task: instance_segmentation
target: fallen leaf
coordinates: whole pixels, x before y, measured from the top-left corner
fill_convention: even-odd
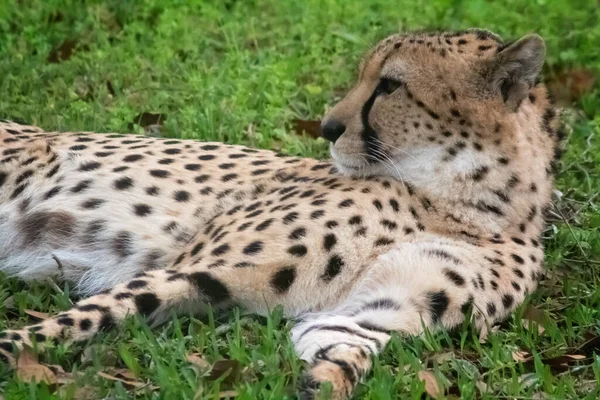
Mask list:
[[[18,377],[25,382],[31,383],[36,382],[38,383],[43,382],[49,385],[55,385],[57,382],[57,378],[50,368],[39,363],[37,359],[29,349],[25,349],[21,351],[17,360],[16,372]]]
[[[232,390],[227,390],[229,391],[223,391],[219,393],[219,398],[232,398],[237,396],[237,392]]]
[[[481,394],[487,393],[490,392],[490,388],[488,384],[482,381],[478,380],[475,384]]]
[[[528,305],[524,311],[522,318],[522,322],[524,327],[529,330],[537,329],[539,335],[543,334],[545,330],[544,326],[543,326],[546,321],[545,313],[531,305]]]
[[[555,371],[560,372],[567,371],[571,365],[577,361],[583,360],[587,357],[583,355],[575,354],[573,355],[566,355],[544,359],[542,359],[542,363],[549,366]]]
[[[585,69],[575,68],[576,69],[562,70],[552,75],[547,83],[547,86],[558,106],[568,106],[579,99],[584,95],[592,90],[596,82],[597,78],[593,72]]]
[[[49,314],[32,310],[28,309],[25,309],[23,312],[26,314],[39,320],[44,320],[49,318],[50,316]]]
[[[201,371],[207,371],[211,369],[211,367],[210,363],[203,358],[199,353],[194,353],[196,354],[190,354],[186,356],[186,360],[192,364],[200,368]]]
[[[593,336],[592,334],[586,333],[588,334],[583,336],[587,339],[578,349],[578,351],[591,357],[593,354],[600,354],[600,336]]]
[[[97,374],[101,377],[102,377],[109,380],[121,382],[124,386],[130,389],[134,388],[138,388],[147,384],[140,382],[139,382],[135,380],[125,379],[120,377],[114,376],[104,372],[100,371]]]
[[[15,305],[14,298],[13,296],[9,296],[2,302],[3,306],[7,309],[14,308]]]
[[[512,354],[512,359],[516,362],[526,362],[530,361],[533,357],[532,356],[529,352],[523,351],[513,351]]]
[[[70,59],[73,53],[75,48],[77,45],[77,40],[68,39],[63,42],[56,48],[52,49],[47,58],[47,62],[52,63],[58,63]]]
[[[211,380],[216,380],[226,375],[225,381],[237,381],[241,376],[241,364],[236,360],[219,360],[213,364],[210,374],[208,378]]]
[[[300,120],[296,119],[292,121],[294,130],[296,134],[301,136],[304,132],[311,137],[316,138],[321,137],[320,121],[312,120]]]
[[[440,395],[440,389],[434,374],[430,371],[422,370],[418,372],[418,376],[419,380],[425,382],[425,390],[432,398],[437,399]]]

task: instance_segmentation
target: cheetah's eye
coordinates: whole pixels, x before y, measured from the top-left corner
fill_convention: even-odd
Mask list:
[[[400,87],[402,86],[402,82],[400,81],[387,78],[381,78],[379,84],[377,88],[377,90],[383,93],[390,94],[392,93]]]

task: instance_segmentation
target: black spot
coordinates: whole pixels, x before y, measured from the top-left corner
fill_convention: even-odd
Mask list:
[[[125,162],[135,162],[140,160],[144,158],[144,156],[139,154],[132,154],[124,157],[123,160]]]
[[[428,299],[429,303],[429,307],[431,314],[432,319],[432,323],[436,323],[442,318],[448,307],[449,303],[449,299],[444,290],[437,292],[430,292],[426,295]]]
[[[143,280],[136,279],[131,281],[127,284],[127,288],[132,290],[144,288],[148,286],[147,282]]]
[[[487,305],[487,309],[488,315],[492,316],[495,315],[497,310],[495,304],[491,302],[490,301]]]
[[[263,242],[259,241],[255,241],[246,246],[243,250],[243,253],[247,255],[254,255],[262,251],[263,249]]]
[[[214,256],[220,256],[226,253],[230,250],[230,248],[229,244],[223,244],[213,249],[213,250],[211,254]]]
[[[81,181],[69,190],[73,193],[80,193],[87,189],[91,184],[93,181],[89,179]]]
[[[190,193],[186,191],[180,190],[182,191],[176,191],[174,195],[174,199],[178,202],[185,202],[189,201],[190,197]]]
[[[127,177],[123,177],[118,179],[114,181],[114,187],[119,190],[124,190],[129,188],[133,186],[133,181],[131,178]]]
[[[335,235],[331,233],[324,236],[323,247],[324,247],[326,251],[330,251],[337,242],[337,239]]]
[[[222,175],[221,181],[226,182],[228,182],[237,178],[238,176],[237,174],[233,173],[231,174],[227,174],[223,176]]]
[[[304,228],[298,228],[291,232],[291,233],[289,236],[290,239],[295,240],[299,239],[306,236],[306,229]]]
[[[69,148],[69,150],[74,151],[78,151],[86,149],[88,147],[85,145],[74,145]]]
[[[200,147],[200,149],[207,151],[210,151],[215,150],[219,148],[219,145],[212,144],[208,144]]]
[[[198,242],[193,248],[190,254],[192,255],[190,256],[195,256],[203,249],[204,245],[204,243],[202,242]]]
[[[326,283],[330,281],[341,272],[343,265],[344,267],[344,262],[339,255],[334,255],[330,257],[330,258],[326,267],[325,271],[321,277]]]
[[[306,246],[300,244],[298,245],[294,245],[287,249],[289,254],[294,256],[301,257],[306,255],[308,251]]]
[[[148,316],[155,312],[160,306],[161,302],[159,298],[153,293],[148,292],[146,293],[142,293],[135,296],[134,300],[138,313],[144,316]]]
[[[317,211],[313,211],[310,215],[311,220],[312,219],[316,219],[320,218],[325,215],[325,211],[323,210],[315,210]]]
[[[267,229],[274,221],[274,219],[273,218],[269,218],[256,226],[255,229],[257,231],[263,231]]]
[[[85,209],[96,209],[100,207],[104,202],[105,204],[105,200],[92,198],[85,201],[81,204],[81,207]]]
[[[464,286],[465,282],[465,280],[461,275],[454,271],[450,269],[444,268],[443,271],[444,275],[454,283],[455,285],[460,286]]]
[[[88,161],[90,162],[85,162],[81,164],[78,170],[82,172],[86,172],[96,170],[100,168],[101,166],[102,165],[98,162],[94,161]]]
[[[389,245],[394,243],[394,240],[390,238],[383,237],[379,237],[374,243],[376,247]]]
[[[524,264],[525,261],[524,260],[522,257],[516,254],[511,254],[511,258],[516,262],[519,264]]]
[[[203,183],[207,181],[210,177],[210,175],[209,175],[203,174],[205,175],[200,175],[194,178],[194,181],[197,183]]]
[[[119,293],[114,296],[115,300],[119,301],[133,297],[133,294],[128,292],[123,292]]]
[[[514,301],[514,297],[513,296],[509,294],[505,294],[502,298],[502,302],[504,307],[508,309],[509,308],[513,305]]]
[[[283,220],[284,224],[288,225],[295,221],[299,216],[298,212],[290,212],[290,213],[283,217]]]
[[[216,157],[213,155],[201,155],[197,158],[200,160],[205,161],[209,161],[214,159]]]
[[[133,236],[131,232],[125,231],[120,231],[113,240],[112,247],[116,254],[121,258],[125,258],[133,254]]]
[[[151,176],[158,178],[165,178],[169,176],[170,174],[169,172],[165,170],[154,169],[149,171]]]
[[[272,287],[278,294],[282,294],[287,292],[293,283],[296,277],[296,268],[293,266],[288,266],[281,269],[273,275],[270,282]]]
[[[470,313],[472,309],[473,303],[473,297],[471,296],[470,295],[468,299],[461,307],[461,313],[464,315],[466,315]]]
[[[146,193],[151,196],[155,196],[159,194],[160,190],[159,188],[155,186],[151,186],[151,187],[146,188]]]
[[[181,153],[181,150],[177,148],[170,148],[165,150],[162,152],[169,155],[173,155]]]
[[[158,161],[158,164],[164,165],[168,165],[173,163],[174,161],[173,159],[167,158],[166,159],[162,159]]]
[[[230,295],[229,291],[225,285],[219,280],[213,277],[209,274],[205,272],[197,272],[190,274],[189,279],[199,292],[205,295],[211,303],[217,303],[225,301],[229,299]]]
[[[59,325],[68,326],[74,326],[74,322],[73,318],[66,316],[62,317],[57,318],[57,322]]]
[[[352,216],[348,221],[349,224],[352,225],[357,225],[362,223],[362,218],[359,216]]]
[[[397,228],[397,224],[390,220],[384,219],[380,221],[381,225],[382,225],[388,229],[391,230],[396,230]]]
[[[134,212],[137,216],[144,217],[150,214],[152,211],[151,207],[145,204],[137,204],[135,205],[134,206]]]
[[[60,186],[56,186],[47,192],[44,196],[44,200],[46,200],[51,198],[56,195],[60,192],[61,188]]]
[[[472,173],[471,178],[475,181],[480,181],[487,175],[489,171],[489,167],[485,166],[480,166],[482,167],[479,167]]]
[[[337,221],[330,220],[332,221],[327,221],[325,225],[328,229],[331,229],[339,225]]]
[[[338,206],[341,208],[346,208],[352,206],[354,203],[355,202],[351,199],[347,199],[340,202]]]
[[[60,167],[60,164],[58,164],[50,170],[46,175],[47,178],[53,177],[58,171]]]

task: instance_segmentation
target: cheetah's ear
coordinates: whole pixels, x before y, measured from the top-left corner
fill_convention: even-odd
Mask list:
[[[546,51],[543,39],[537,35],[533,34],[526,36],[502,49],[493,59],[492,76],[492,82],[495,89],[501,93],[506,104],[510,107],[516,110],[522,99],[527,95],[529,90],[535,83],[541,71],[545,58]]]

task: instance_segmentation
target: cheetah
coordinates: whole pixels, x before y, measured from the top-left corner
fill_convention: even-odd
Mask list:
[[[543,251],[540,241],[544,212],[553,191],[553,168],[560,142],[557,116],[539,76],[545,57],[545,42],[533,33],[511,43],[486,30],[397,34],[382,40],[362,58],[357,85],[322,119],[322,135],[329,141],[331,161],[306,159],[236,145],[145,137],[139,135],[80,132],[56,133],[7,121],[0,123],[0,271],[29,281],[55,277],[72,282],[83,299],[69,310],[30,327],[0,333],[0,358],[11,366],[22,346],[54,340],[81,341],[122,321],[127,315],[138,314],[158,324],[172,311],[202,313],[209,307],[222,310],[235,306],[263,316],[278,305],[296,322],[291,334],[297,353],[309,366],[299,392],[305,398],[313,398],[324,381],[332,384],[334,398],[346,398],[371,369],[373,356],[382,351],[392,334],[417,335],[428,330],[451,329],[467,320],[480,328],[507,317],[534,289],[543,271]]]

